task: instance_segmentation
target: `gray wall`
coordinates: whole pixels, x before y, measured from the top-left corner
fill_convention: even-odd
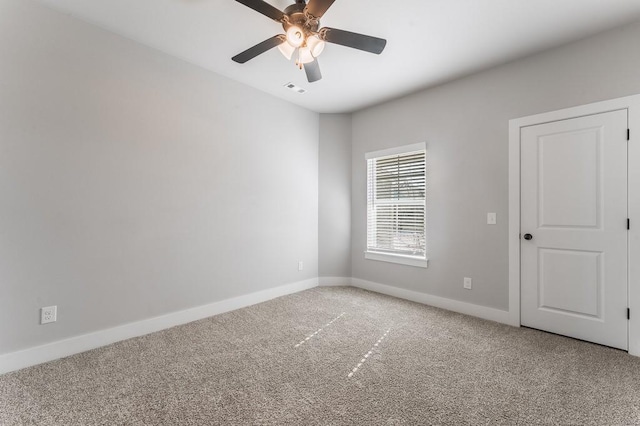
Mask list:
[[[0,354],[318,276],[318,115],[25,0],[0,0]],[[58,323],[38,326],[40,306],[58,305]],[[282,116],[298,124],[296,132],[282,131]],[[304,260],[304,270],[298,273],[297,260]]]
[[[25,0],[0,0],[0,354],[314,277],[350,276],[501,309],[507,309],[507,189],[508,119],[600,100],[640,93],[640,50],[633,48],[640,37],[640,24],[632,25],[350,115],[318,115]],[[425,269],[364,260],[366,201],[365,152],[426,140],[429,170],[428,241],[430,268]],[[37,325],[40,306],[59,305],[59,322],[44,326]],[[281,132],[282,116],[298,123],[297,132]],[[498,212],[498,226],[486,226],[486,212]],[[475,278],[473,291],[462,290],[463,276]],[[297,271],[297,261],[304,261],[304,271]]]
[[[351,151],[352,123],[350,114],[321,114],[320,119],[319,165],[319,261],[319,277],[351,277]]]
[[[508,310],[508,175],[508,123],[510,119],[587,103],[640,93],[640,50],[637,45],[640,35],[640,22],[450,83],[356,113],[353,117],[352,243],[353,277],[504,310]],[[364,156],[366,152],[422,141],[427,143],[428,167],[428,246],[429,268],[425,269],[366,260],[363,256],[366,242],[366,170]],[[486,225],[486,212],[498,212],[498,226]],[[463,290],[464,276],[473,277],[474,290]]]

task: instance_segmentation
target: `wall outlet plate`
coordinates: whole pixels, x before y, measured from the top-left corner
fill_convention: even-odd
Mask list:
[[[49,323],[56,322],[57,318],[57,306],[48,306],[50,307],[45,307],[41,308],[41,324],[45,324]]]
[[[299,261],[298,264],[298,271],[302,271],[303,269],[303,261]]]
[[[472,288],[472,278],[466,277],[464,279],[464,284],[463,284],[465,289],[471,290]]]

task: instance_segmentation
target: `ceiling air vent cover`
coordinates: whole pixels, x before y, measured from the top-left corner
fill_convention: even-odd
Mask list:
[[[302,94],[306,93],[306,90],[290,82],[286,84],[283,86],[289,89],[300,94]]]

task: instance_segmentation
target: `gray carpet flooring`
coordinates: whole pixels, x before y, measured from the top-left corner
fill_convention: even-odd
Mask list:
[[[620,351],[525,328],[519,329],[352,288],[317,288],[9,374],[0,376],[0,425],[31,424],[56,425],[195,425],[294,424],[298,425],[411,424],[576,424],[624,425],[640,423],[640,360]]]

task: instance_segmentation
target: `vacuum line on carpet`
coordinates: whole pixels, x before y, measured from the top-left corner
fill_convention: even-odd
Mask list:
[[[387,328],[387,330],[384,334],[374,345],[369,351],[369,352],[365,354],[358,364],[352,370],[348,375],[349,378],[353,377],[354,373],[356,373],[373,353],[373,352],[377,346],[378,347],[391,330]]]
[[[343,316],[345,315],[344,311],[343,313],[326,324],[321,328],[316,331],[312,334],[308,336],[303,340],[294,346],[296,348],[302,345],[317,335],[325,328],[326,328],[339,319]]]

